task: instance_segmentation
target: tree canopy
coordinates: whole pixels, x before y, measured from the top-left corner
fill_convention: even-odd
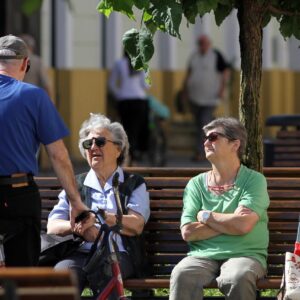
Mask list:
[[[180,39],[180,27],[182,23],[194,25],[196,18],[203,16],[207,13],[214,12],[216,24],[221,25],[224,19],[230,14],[233,9],[237,9],[237,17],[240,29],[239,37],[241,58],[241,74],[239,108],[239,117],[247,129],[249,142],[247,147],[245,161],[248,166],[261,171],[263,154],[262,145],[262,133],[260,121],[260,111],[259,107],[262,63],[262,45],[263,29],[273,17],[278,21],[280,32],[284,38],[293,36],[300,40],[300,0],[294,0],[100,0],[96,10],[108,17],[113,11],[121,13],[135,21],[138,26],[126,32],[123,37],[123,44],[126,51],[130,56],[134,68],[148,70],[150,61],[154,53],[153,39],[156,32],[160,30]],[[22,9],[26,14],[30,14],[40,7],[42,0],[22,0]],[[141,16],[138,23],[134,11],[141,11]],[[71,6],[71,0],[64,0]]]
[[[221,25],[223,21],[231,12],[234,8],[239,9],[241,1],[237,0],[141,0],[101,0],[97,6],[98,11],[108,17],[114,11],[122,13],[131,19],[136,20],[134,9],[142,10],[142,16],[139,24],[139,29],[132,29],[125,33],[123,39],[123,43],[126,50],[131,56],[133,65],[136,69],[147,69],[149,61],[154,53],[153,38],[156,31],[160,30],[180,39],[180,26],[183,21],[187,24],[194,24],[198,16],[202,17],[207,13],[214,12],[216,24]],[[272,16],[276,18],[280,25],[280,32],[285,37],[290,37],[293,35],[300,40],[300,1],[294,0],[252,0],[260,5],[261,8],[259,12],[263,18],[263,26],[267,25]]]
[[[239,37],[241,58],[241,74],[239,108],[239,117],[247,129],[248,135],[248,144],[246,152],[245,163],[258,171],[262,171],[263,161],[263,154],[262,131],[260,121],[260,111],[259,107],[262,63],[262,45],[263,29],[274,16],[279,23],[279,30],[284,38],[294,36],[300,40],[300,0],[294,0],[121,0],[101,0],[98,5],[98,11],[108,17],[114,11],[121,13],[136,21],[134,11],[138,10],[142,12],[138,28],[131,29],[124,34],[123,39],[124,48],[130,56],[134,68],[148,70],[150,60],[154,53],[153,38],[156,32],[160,30],[180,39],[180,26],[183,22],[187,24],[194,24],[196,19],[203,16],[207,13],[213,12],[217,26],[222,24],[223,20],[230,14],[233,9],[237,9],[237,16],[240,29]]]

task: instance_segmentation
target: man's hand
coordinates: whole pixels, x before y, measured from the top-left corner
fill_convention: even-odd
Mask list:
[[[224,89],[220,89],[218,93],[218,97],[221,101],[222,100],[225,98],[225,93]]]
[[[84,211],[89,210],[89,208],[82,202],[77,202],[73,204],[70,203],[70,218],[71,228],[74,229],[75,222],[75,218],[81,213]]]
[[[73,233],[74,233],[83,237],[84,237],[86,231],[87,231],[92,227],[94,227],[96,221],[95,216],[95,215],[91,213],[87,213],[87,216],[79,222],[75,223],[73,229]]]

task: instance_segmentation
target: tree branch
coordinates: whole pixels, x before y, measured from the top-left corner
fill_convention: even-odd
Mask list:
[[[280,15],[293,16],[300,16],[300,12],[296,11],[296,12],[289,11],[287,10],[283,10],[279,8],[272,5],[269,5],[267,8],[268,11],[274,14]]]

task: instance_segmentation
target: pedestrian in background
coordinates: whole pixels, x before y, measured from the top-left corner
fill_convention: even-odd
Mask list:
[[[25,75],[30,70],[30,61],[28,49],[24,41],[18,37],[11,35],[0,37],[0,121],[1,135],[0,158],[0,235],[4,237],[3,243],[5,258],[5,265],[10,266],[34,266],[38,263],[40,251],[41,207],[41,201],[37,185],[34,180],[34,176],[38,174],[38,166],[36,158],[36,152],[40,144],[44,144],[50,160],[59,180],[66,191],[71,207],[70,212],[73,227],[76,216],[82,211],[88,209],[81,201],[77,187],[70,159],[66,148],[62,140],[69,132],[46,92],[40,88],[22,81]]]
[[[124,50],[124,56],[116,62],[112,69],[109,79],[109,90],[113,95],[117,102],[117,107],[120,119],[121,122],[128,136],[130,147],[130,154],[131,166],[142,159],[142,154],[148,150],[149,128],[148,130],[149,122],[149,107],[147,95],[147,90],[149,87],[145,80],[145,71],[137,71],[133,69],[128,55]]]
[[[203,126],[211,121],[214,117],[214,111],[224,97],[225,87],[228,74],[228,66],[220,52],[212,48],[210,38],[206,35],[201,35],[197,41],[198,50],[192,54],[189,60],[187,72],[184,82],[183,91],[183,98],[188,101],[190,105],[192,113],[194,117],[196,128],[196,150],[192,160],[197,161],[201,161],[205,160],[202,138],[203,133],[202,130]]]
[[[50,97],[51,97],[51,86],[48,74],[47,73],[48,71],[43,62],[40,56],[39,56],[35,53],[36,45],[35,39],[30,35],[28,34],[23,34],[19,36],[26,44],[28,48],[30,63],[30,72],[26,73],[23,81],[29,83],[33,84],[42,88],[47,92]]]

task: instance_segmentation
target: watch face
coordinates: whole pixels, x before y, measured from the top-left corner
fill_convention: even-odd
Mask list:
[[[206,222],[210,215],[210,211],[207,211],[203,212],[203,221]]]

